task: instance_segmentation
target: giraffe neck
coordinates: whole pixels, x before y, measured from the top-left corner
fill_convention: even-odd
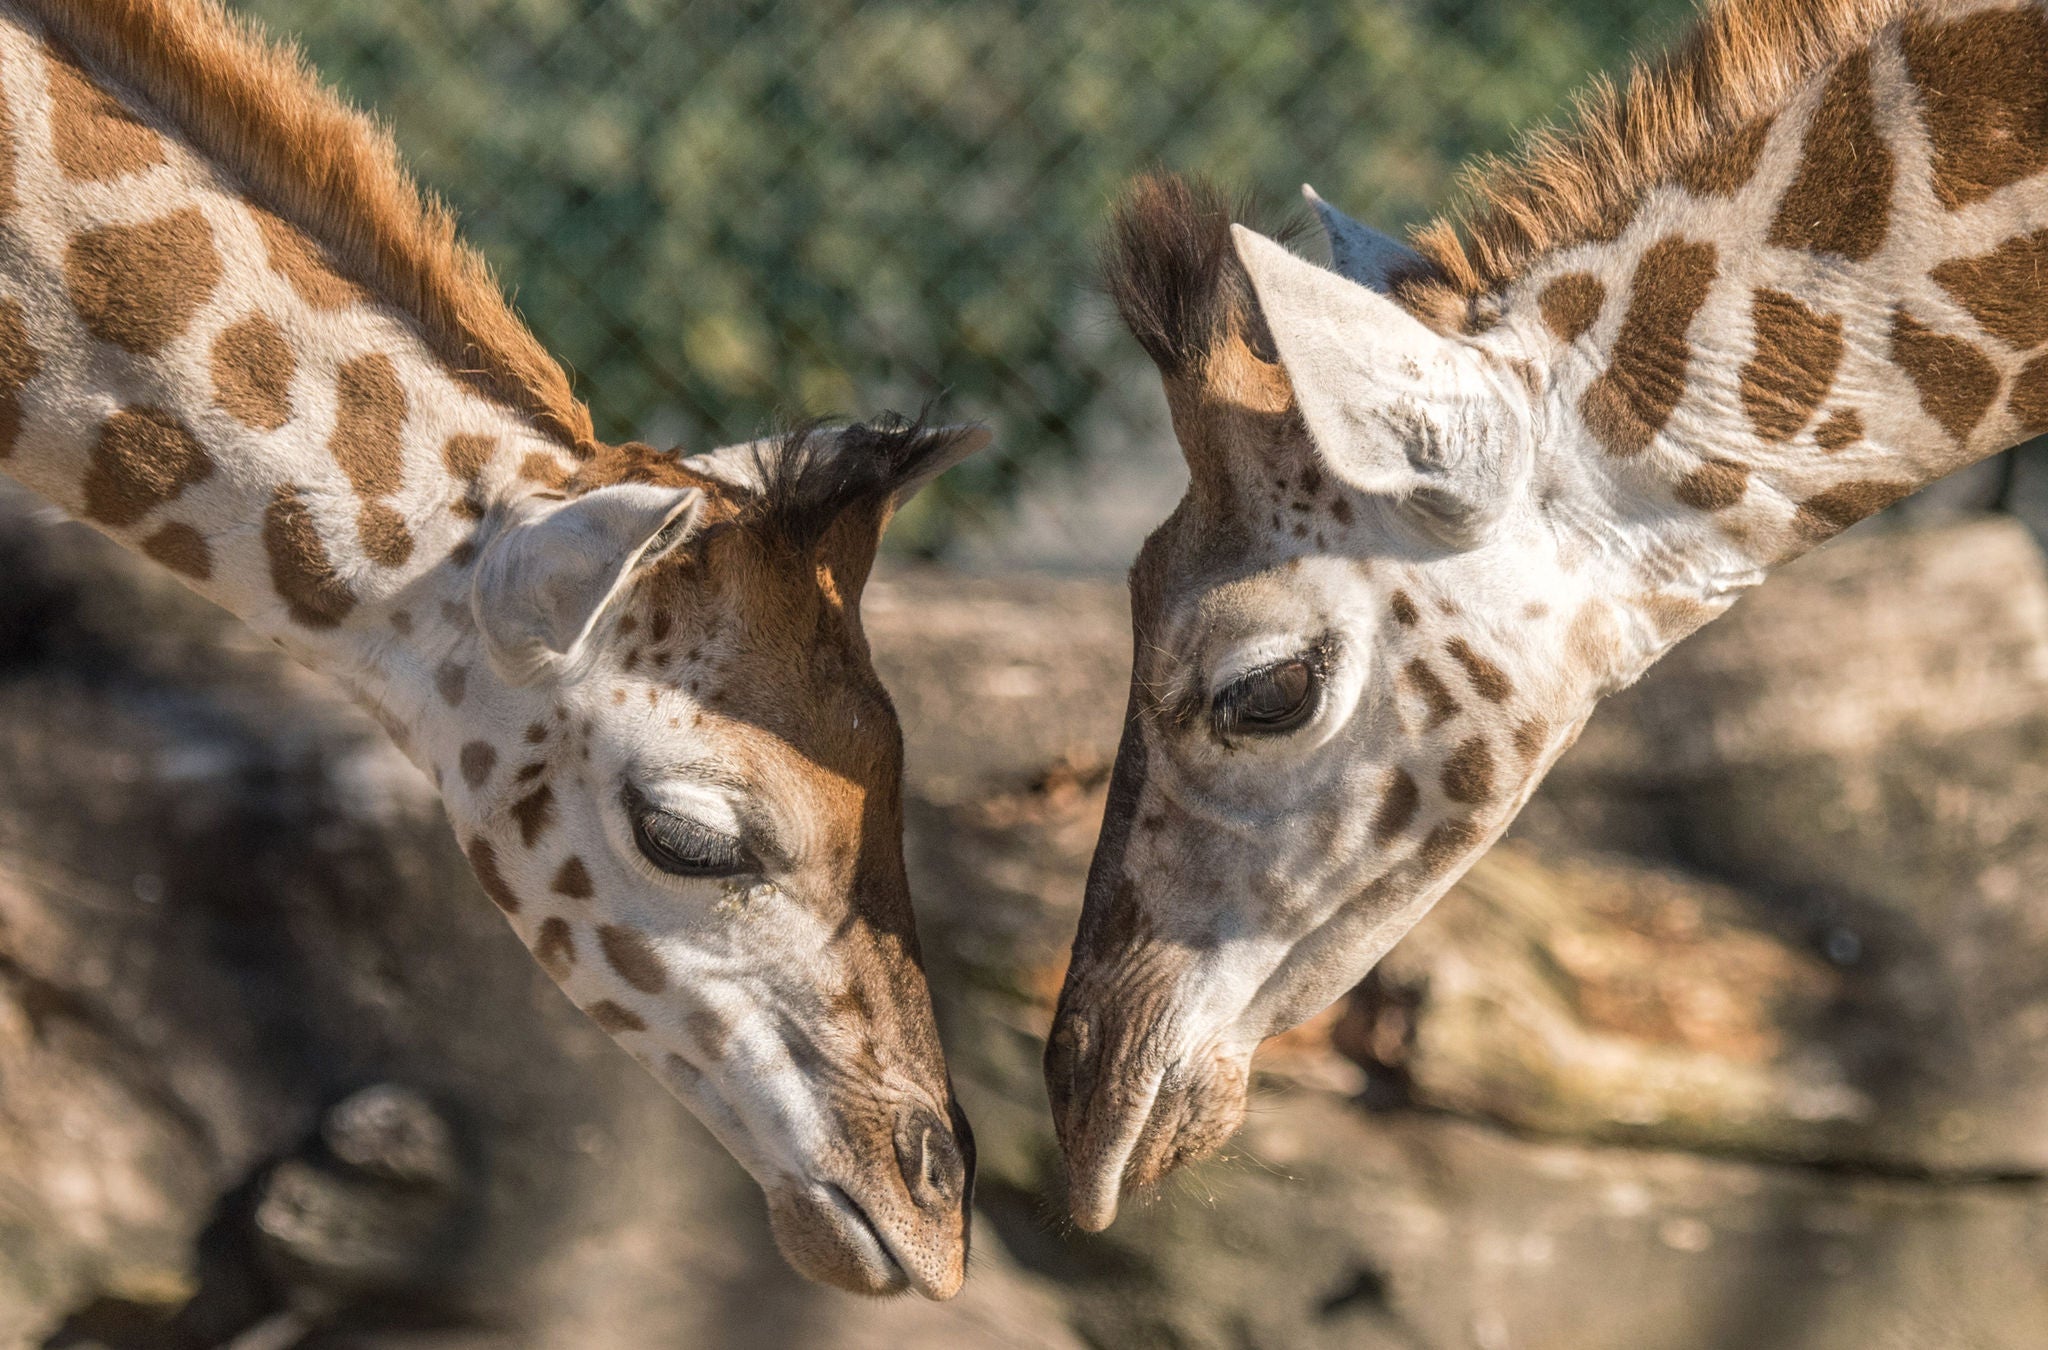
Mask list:
[[[228,167],[206,160],[153,109],[46,39],[31,19],[0,9],[0,470],[130,549],[141,551],[381,711],[404,745],[437,691],[435,673],[468,641],[467,566],[485,501],[562,482],[573,460],[561,444],[449,372],[406,314],[344,278],[320,245],[247,196]]]
[[[2048,84],[2048,10],[2007,3],[1920,5],[1791,90],[1776,111],[1726,131],[1645,196],[1614,238],[1559,247],[1540,259],[1504,293],[1502,335],[1525,350],[1547,353],[1552,378],[1545,412],[1581,453],[1545,472],[1585,474],[1625,539],[1635,592],[1653,612],[1645,657],[1698,626],[1768,570],[1928,483],[2048,428]]]

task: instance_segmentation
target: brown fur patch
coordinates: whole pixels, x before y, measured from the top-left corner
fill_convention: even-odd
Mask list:
[[[1514,695],[1514,684],[1502,668],[1473,650],[1463,638],[1455,638],[1446,643],[1446,651],[1462,667],[1475,690],[1490,702],[1504,703]]]
[[[1976,13],[1945,24],[1909,20],[1900,40],[1910,74],[1919,89],[1934,159],[1932,186],[1938,198],[1951,211],[1984,199],[1996,190],[2048,168],[2048,84],[2041,75],[2048,67],[2048,18],[2031,4]]]
[[[1483,736],[1474,736],[1459,744],[1447,759],[1442,769],[1440,783],[1445,796],[1455,802],[1468,805],[1484,802],[1492,795],[1495,770],[1495,758],[1489,743]]]
[[[1668,236],[1646,249],[1635,270],[1629,304],[1607,368],[1587,390],[1579,405],[1583,419],[1611,454],[1627,456],[1642,452],[1661,431],[1683,396],[1691,353],[1687,332],[1716,275],[1717,252],[1713,245]]]
[[[208,302],[224,271],[209,223],[195,207],[141,224],[108,226],[78,233],[66,247],[63,275],[69,298],[88,331],[97,338],[142,355],[153,355],[182,333],[202,306]]]
[[[1382,846],[1403,832],[1413,821],[1420,804],[1420,792],[1417,783],[1402,767],[1395,766],[1389,772],[1381,802],[1375,812],[1371,827],[1374,840]]]
[[[1935,266],[1929,275],[1977,320],[1992,336],[2021,351],[2031,350],[2048,340],[2048,303],[2044,303],[2044,286],[2048,286],[2048,228],[2006,239],[1995,250],[1977,257],[1956,259]]]
[[[21,307],[15,300],[0,298],[0,460],[13,454],[22,419],[20,392],[41,370],[41,355],[29,339]],[[0,125],[0,139],[6,134],[4,125]],[[0,164],[0,172],[4,172],[7,166]]]
[[[1755,351],[1740,371],[1739,398],[1758,436],[1768,442],[1786,442],[1803,429],[1818,411],[1834,383],[1844,351],[1841,317],[1817,312],[1789,293],[1760,287],[1752,298]]]
[[[1856,443],[1864,434],[1864,425],[1860,413],[1853,409],[1839,409],[1833,413],[1815,429],[1815,443],[1823,450],[1829,453],[1837,453]]]
[[[1479,831],[1472,821],[1465,819],[1452,819],[1440,823],[1426,836],[1416,856],[1425,874],[1432,876],[1441,874],[1461,861],[1478,841]]]
[[[1397,623],[1404,627],[1414,627],[1419,621],[1420,617],[1419,610],[1405,591],[1395,590],[1390,599],[1390,610]]]
[[[498,865],[494,846],[486,839],[479,837],[470,842],[466,849],[466,855],[486,895],[506,914],[517,914],[521,908],[521,903],[504,878]]]
[[[2029,360],[2015,378],[2008,402],[2008,407],[2027,435],[2036,435],[2048,431],[2048,354]]]
[[[1701,602],[1682,596],[1663,593],[1651,593],[1640,598],[1639,603],[1651,619],[1661,639],[1674,642],[1692,633],[1714,617],[1714,611]]]
[[[25,0],[25,5],[67,46],[126,85],[210,159],[230,166],[254,199],[332,250],[343,272],[412,317],[450,371],[538,422],[549,433],[572,447],[592,437],[588,413],[571,395],[566,377],[508,307],[480,257],[457,241],[450,213],[422,195],[401,166],[389,138],[319,84],[292,51],[272,44],[207,0]]]
[[[1846,56],[1828,78],[1820,103],[1807,126],[1800,166],[1780,205],[1766,239],[1773,246],[1842,256],[1860,262],[1876,253],[1888,232],[1896,170],[1891,150],[1877,126],[1867,50]]]
[[[1733,197],[1751,180],[1761,159],[1774,119],[1765,116],[1717,139],[1705,150],[1683,163],[1675,174],[1676,181],[1694,196]]]
[[[552,824],[555,813],[551,786],[544,783],[516,802],[511,809],[520,830],[522,843],[530,849]]]
[[[489,777],[498,760],[498,753],[492,745],[483,741],[469,741],[462,746],[459,753],[459,765],[462,778],[471,791],[479,790]]]
[[[1533,764],[1539,756],[1547,743],[1550,731],[1549,725],[1543,718],[1533,716],[1520,722],[1512,729],[1511,738],[1515,750],[1524,767]]]
[[[285,279],[303,302],[316,311],[332,311],[369,300],[368,294],[360,287],[338,275],[327,263],[317,246],[303,234],[269,211],[254,206],[251,214],[263,242],[270,267]]]
[[[585,866],[579,856],[571,855],[561,865],[552,881],[552,891],[570,898],[582,900],[590,898],[594,893],[593,883]]]
[[[296,368],[293,351],[281,328],[267,316],[256,312],[223,330],[215,339],[210,356],[211,372],[215,390],[215,403],[245,425],[264,431],[276,430],[291,419],[290,385]]]
[[[451,476],[468,490],[477,487],[482,472],[498,449],[498,441],[492,437],[468,434],[458,434],[447,438],[442,447],[442,459]]]
[[[153,510],[178,497],[187,488],[212,476],[215,463],[192,434],[171,413],[155,408],[126,408],[114,412],[102,425],[89,457],[83,481],[85,517],[113,527],[132,526]]]
[[[533,949],[535,957],[545,970],[558,982],[566,979],[573,969],[578,957],[573,933],[568,923],[559,917],[551,916],[543,922]]]
[[[616,1035],[625,1032],[644,1032],[647,1028],[645,1021],[638,1015],[610,1000],[599,1000],[583,1010],[605,1032]]]
[[[383,502],[373,501],[363,505],[358,517],[358,537],[365,552],[371,561],[385,567],[400,567],[412,556],[414,541],[404,517],[394,508]]]
[[[686,1029],[708,1062],[715,1063],[724,1058],[732,1028],[721,1018],[708,1010],[698,1009],[689,1013],[685,1020]]]
[[[1747,466],[1724,459],[1708,459],[1690,472],[1673,487],[1674,496],[1684,505],[1707,512],[1724,510],[1739,503],[1746,493],[1750,471]]]
[[[142,541],[141,549],[144,554],[173,571],[199,581],[208,580],[212,574],[212,560],[210,548],[205,538],[196,528],[181,522],[172,522],[161,527]]]
[[[1620,85],[1601,82],[1581,101],[1573,125],[1561,133],[1534,136],[1515,160],[1483,165],[1470,214],[1440,218],[1418,233],[1415,246],[1437,265],[1441,280],[1413,280],[1397,293],[1417,314],[1437,313],[1475,297],[1503,291],[1535,261],[1570,243],[1614,237],[1650,187],[1675,179],[1682,168],[1781,108],[1789,93],[1845,53],[1861,47],[1903,7],[1899,0],[1724,0],[1714,5],[1672,55],[1638,63]]]
[[[1902,307],[1895,310],[1891,336],[1891,359],[1908,373],[1918,393],[1921,407],[1959,443],[1965,442],[1985,416],[1998,392],[2000,379],[1996,366],[1974,344],[1955,336],[1937,333],[1917,321]]]
[[[603,925],[598,930],[599,943],[608,963],[628,985],[643,993],[656,994],[663,992],[667,986],[667,971],[644,936],[635,930],[613,925]]]
[[[294,621],[306,627],[322,629],[336,627],[355,607],[355,597],[333,566],[314,521],[297,488],[288,485],[277,488],[264,516],[262,535],[272,583]]]
[[[1458,713],[1460,706],[1448,688],[1423,659],[1415,657],[1403,670],[1407,681],[1423,699],[1429,708],[1425,729],[1433,729],[1443,724]]]
[[[523,457],[517,471],[519,478],[558,492],[566,486],[572,474],[554,454],[534,450]]]
[[[1800,503],[1797,514],[1798,523],[1809,532],[1824,537],[1831,536],[1904,498],[1914,490],[1909,483],[1891,480],[1854,480],[1831,487]]]
[[[437,667],[434,679],[437,691],[445,704],[452,708],[460,705],[466,693],[467,667],[462,663],[452,660],[445,660]]]
[[[406,395],[390,357],[373,353],[344,363],[337,375],[338,412],[336,425],[327,445],[359,496],[369,499],[394,493],[400,487],[402,470],[402,428],[407,409]]]
[[[1590,273],[1576,272],[1559,277],[1546,284],[1538,298],[1539,309],[1545,325],[1562,344],[1571,345],[1592,328],[1598,319],[1606,297],[1605,286]]]
[[[49,78],[51,150],[64,174],[75,181],[99,182],[114,179],[166,163],[165,147],[161,137],[91,81],[66,56],[46,47],[44,51]]]

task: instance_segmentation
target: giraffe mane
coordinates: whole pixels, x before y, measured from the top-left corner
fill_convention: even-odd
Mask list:
[[[1662,56],[1634,60],[1620,85],[1601,77],[1577,98],[1566,126],[1535,131],[1510,157],[1481,159],[1466,175],[1467,204],[1419,228],[1413,242],[1439,273],[1397,280],[1395,297],[1423,318],[1445,326],[1462,322],[1474,297],[1496,293],[1518,278],[1533,261],[1563,246],[1614,237],[1647,190],[1661,184],[1720,137],[1777,110],[1801,82],[1870,40],[1878,29],[1910,8],[1913,0],[1714,0],[1682,41]]]
[[[589,412],[572,394],[567,376],[509,305],[482,256],[457,238],[453,215],[442,202],[423,192],[401,163],[390,133],[321,83],[296,48],[274,41],[212,0],[22,0],[23,6],[72,52],[132,89],[207,157],[241,179],[250,197],[329,249],[343,274],[410,316],[446,366],[488,396],[532,419],[543,432],[580,452],[594,437]]]

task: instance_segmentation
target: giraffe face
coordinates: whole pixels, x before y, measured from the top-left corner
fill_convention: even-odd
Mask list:
[[[858,600],[886,515],[915,482],[984,438],[917,431],[898,444],[850,446],[862,428],[685,462],[648,455],[623,480],[514,502],[485,521],[472,596],[487,661],[469,672],[464,701],[476,736],[457,756],[463,791],[448,794],[473,865],[492,896],[565,992],[705,1122],[766,1190],[777,1244],[806,1275],[858,1292],[951,1296],[964,1276],[974,1145],[944,1067],[917,945],[901,848],[901,738],[893,709],[868,660]],[[824,465],[850,453],[881,461],[806,484],[779,456],[805,455]]]
[[[1145,545],[1131,573],[1135,663],[1125,728],[1046,1066],[1078,1223],[1093,1230],[1112,1221],[1121,1192],[1215,1149],[1242,1121],[1251,1055],[1260,1041],[1301,1021],[1360,979],[1509,821],[1613,676],[1590,559],[1555,521],[1574,484],[1536,460],[1540,400],[1506,355],[1440,337],[1376,295],[1254,237],[1237,241],[1249,270],[1233,273],[1234,254],[1215,255],[1203,284],[1244,289],[1210,302],[1210,328],[1171,344],[1150,333],[1192,478],[1187,498]],[[1335,413],[1323,341],[1367,345],[1374,375],[1337,374],[1351,402]],[[1330,282],[1360,293],[1328,301]],[[1304,323],[1286,307],[1311,299]]]

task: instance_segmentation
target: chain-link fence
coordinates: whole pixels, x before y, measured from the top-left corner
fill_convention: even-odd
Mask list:
[[[1036,467],[1159,435],[1134,351],[1092,288],[1092,252],[1107,201],[1129,175],[1157,165],[1204,172],[1285,211],[1304,177],[1338,204],[1387,226],[1406,225],[1444,204],[1461,162],[1558,113],[1570,91],[1641,43],[1668,39],[1690,7],[1682,0],[950,0],[234,0],[278,32],[295,36],[327,78],[388,120],[421,179],[452,202],[542,338],[569,364],[605,435],[698,447],[751,435],[772,418],[914,407],[943,392],[946,413],[992,421],[1001,450],[948,482],[905,526],[911,543],[934,547]]]

